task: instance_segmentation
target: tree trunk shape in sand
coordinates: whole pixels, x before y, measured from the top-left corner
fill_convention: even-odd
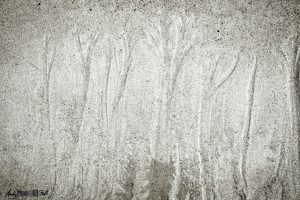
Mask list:
[[[166,8],[163,10],[158,29],[155,31],[159,35],[153,35],[149,30],[149,37],[152,45],[156,51],[152,53],[159,59],[162,60],[160,75],[160,94],[157,102],[158,106],[157,120],[155,126],[155,130],[154,139],[150,134],[149,137],[150,156],[153,158],[168,162],[172,149],[172,144],[169,144],[169,139],[176,136],[174,131],[171,130],[170,117],[172,106],[179,74],[183,67],[187,58],[191,54],[191,50],[194,48],[195,42],[195,38],[186,38],[191,25],[194,21],[190,19],[190,20],[185,16],[181,16],[180,21],[181,24],[176,27],[178,31],[176,41],[174,44],[170,41],[171,35],[171,28],[172,24],[169,23],[170,14]],[[178,188],[172,188],[169,196],[176,197],[179,190]],[[180,173],[177,174],[171,187],[178,187],[177,180],[180,180]],[[176,172],[180,171],[180,165],[176,163]],[[180,155],[176,153],[176,157]],[[174,48],[176,50],[172,52]]]
[[[52,37],[46,33],[44,37],[44,43],[42,57],[43,64],[41,69],[34,64],[30,63],[35,69],[41,72],[42,76],[42,105],[40,123],[40,127],[41,129],[37,145],[36,150],[38,154],[41,149],[40,145],[44,142],[46,143],[50,142],[50,150],[53,157],[53,164],[54,178],[52,186],[51,185],[52,195],[49,197],[52,198],[54,194],[57,182],[57,162],[56,153],[55,136],[51,129],[50,103],[49,99],[50,97],[50,86],[51,74],[53,67],[56,55],[56,46],[51,48],[50,44]],[[37,165],[38,159],[37,157],[34,162]],[[27,182],[28,175],[27,173],[25,183]],[[38,169],[34,168],[32,174]]]
[[[84,55],[84,52],[81,39],[79,33],[78,34],[76,40],[78,51],[80,55],[83,79],[83,87],[81,96],[81,100],[78,113],[76,128],[76,132],[72,134],[74,142],[73,161],[73,167],[75,171],[73,183],[73,189],[75,192],[78,188],[80,191],[81,197],[83,200],[84,192],[83,194],[84,180],[84,173],[83,164],[84,160],[82,151],[83,147],[81,131],[84,114],[85,109],[87,102],[87,97],[89,89],[90,76],[91,68],[91,63],[92,55],[98,40],[99,39],[97,31],[93,31],[95,32],[89,37],[90,41],[88,45],[86,55]]]
[[[137,41],[133,37],[130,33],[119,36],[122,38],[122,44],[119,48],[117,45],[114,49],[114,59],[116,67],[119,71],[117,75],[118,80],[116,85],[115,92],[113,96],[111,108],[111,113],[109,117],[108,115],[109,120],[108,127],[108,131],[112,138],[112,144],[113,154],[114,161],[112,169],[114,174],[112,178],[113,190],[113,196],[116,188],[117,181],[120,177],[120,168],[121,150],[120,145],[121,145],[120,141],[122,141],[122,135],[118,133],[117,129],[118,117],[120,102],[124,94],[128,80],[129,74],[132,69],[133,55],[133,50],[135,45]],[[122,54],[121,52],[119,56],[120,49],[122,49]],[[107,68],[107,73],[111,72]],[[106,94],[107,96],[107,91]],[[107,107],[107,102],[106,105]]]
[[[244,123],[242,131],[242,135],[243,139],[242,144],[240,155],[239,168],[239,173],[240,179],[239,184],[238,194],[241,200],[246,200],[248,196],[248,187],[246,173],[247,157],[250,144],[249,142],[250,138],[251,125],[252,117],[252,113],[254,97],[255,87],[255,83],[257,68],[257,58],[255,55],[253,67],[251,72],[251,76],[249,80],[247,91],[247,97],[246,112],[244,118]]]
[[[213,184],[214,182],[212,174],[211,166],[211,157],[210,159],[211,151],[211,146],[210,148],[211,142],[210,131],[207,125],[211,126],[211,103],[211,99],[223,84],[227,82],[227,81],[231,76],[235,70],[238,64],[240,57],[240,51],[234,61],[231,67],[226,71],[224,76],[216,82],[215,77],[216,72],[219,62],[220,57],[217,57],[215,65],[209,71],[208,76],[204,74],[204,69],[202,72],[201,97],[199,111],[199,116],[198,122],[199,126],[198,137],[199,151],[198,156],[199,154],[200,170],[200,182],[202,186],[202,200],[209,200],[213,198],[214,194]]]
[[[300,199],[300,140],[299,142],[300,135],[300,83],[299,76],[300,66],[299,62],[300,58],[299,33],[294,37],[289,39],[286,42],[282,44],[283,48],[279,50],[283,58],[283,65],[286,72],[287,94],[287,103],[290,117],[289,122],[289,134],[285,138],[284,146],[285,152],[285,178],[283,186],[284,194],[284,198],[295,199]]]

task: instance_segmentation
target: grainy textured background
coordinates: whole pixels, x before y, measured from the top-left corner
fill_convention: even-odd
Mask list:
[[[299,63],[300,57],[299,0],[172,0],[168,1],[148,0],[115,1],[105,0],[72,0],[68,1],[50,0],[0,0],[0,43],[1,90],[0,103],[0,199],[18,198],[37,199],[71,199],[106,200],[113,199],[156,200],[160,199],[201,200],[225,199],[230,200],[300,200],[300,167],[299,163],[300,105]],[[33,190],[38,190],[38,198],[34,194]]]

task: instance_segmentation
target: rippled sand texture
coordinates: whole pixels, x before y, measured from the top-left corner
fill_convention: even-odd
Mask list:
[[[70,200],[258,200],[300,200],[300,86],[299,81],[300,61],[300,2],[296,0],[124,0],[71,0],[67,1],[51,0],[1,0],[0,5],[0,90],[0,198]]]

